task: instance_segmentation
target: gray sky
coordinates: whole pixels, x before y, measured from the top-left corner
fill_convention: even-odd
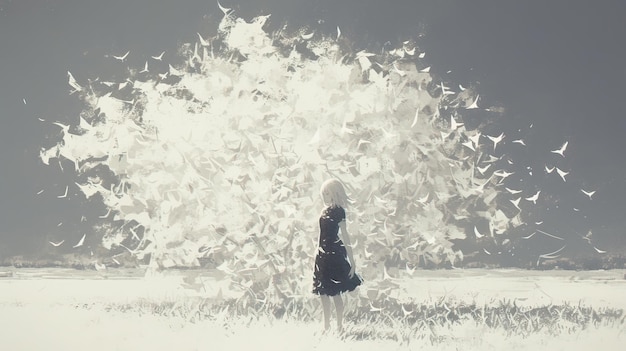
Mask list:
[[[504,105],[506,112],[497,127],[513,134],[519,128],[534,127],[524,136],[537,150],[557,147],[569,140],[567,167],[572,170],[570,181],[598,191],[585,219],[573,219],[569,213],[556,211],[548,224],[550,229],[563,232],[590,227],[606,246],[613,243],[624,245],[626,179],[624,158],[626,122],[623,100],[626,95],[626,48],[623,44],[626,33],[626,3],[609,1],[592,2],[556,1],[431,1],[311,0],[225,1],[221,4],[234,8],[242,18],[271,13],[271,26],[277,28],[286,23],[294,28],[304,25],[322,26],[331,34],[339,24],[345,36],[353,39],[357,48],[379,47],[387,41],[394,43],[423,34],[420,44],[426,51],[436,76],[463,84],[478,82],[484,104]],[[188,0],[170,1],[132,0],[87,1],[83,0],[0,0],[0,253],[20,252],[27,247],[36,247],[46,233],[62,230],[80,236],[80,218],[74,218],[80,206],[92,206],[95,212],[102,206],[35,195],[41,189],[53,189],[67,182],[63,175],[49,167],[42,166],[37,157],[40,148],[56,140],[58,129],[42,127],[37,117],[72,123],[80,111],[77,101],[68,95],[66,71],[83,77],[116,74],[105,55],[133,51],[129,64],[140,66],[139,57],[177,49],[181,43],[195,40],[197,32],[212,33],[221,14],[213,1]],[[522,156],[538,170],[546,161],[546,155],[533,153]],[[573,204],[564,189],[552,184],[544,184],[562,195],[563,202]]]

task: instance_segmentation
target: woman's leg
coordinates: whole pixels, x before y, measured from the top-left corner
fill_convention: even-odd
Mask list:
[[[343,320],[344,303],[340,294],[333,296],[334,303],[336,308],[337,318],[337,327],[339,332],[342,332],[343,330],[342,322]]]
[[[324,323],[324,328],[325,330],[329,330],[330,326],[330,300],[329,296],[325,295],[321,295],[320,294],[323,311]]]

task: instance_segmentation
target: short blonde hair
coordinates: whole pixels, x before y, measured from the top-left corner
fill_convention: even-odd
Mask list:
[[[349,199],[345,191],[344,187],[340,181],[336,179],[328,179],[321,185],[320,192],[321,197],[325,205],[330,206],[338,206],[344,208],[348,205]]]

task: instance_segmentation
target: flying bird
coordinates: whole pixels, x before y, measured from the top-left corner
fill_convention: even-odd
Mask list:
[[[608,251],[598,249],[598,248],[594,246],[592,247],[596,250],[595,251],[601,254],[603,254],[607,252]]]
[[[592,199],[592,196],[597,192],[595,191],[587,191],[583,189],[581,189],[581,193],[582,192],[590,198],[588,199]]]
[[[104,215],[98,217],[100,218],[106,218],[110,215],[111,211],[111,209],[109,208],[107,213]]]
[[[476,134],[470,137],[467,137],[475,144],[473,145],[478,146],[481,133],[476,133]]]
[[[500,135],[496,137],[490,136],[488,135],[487,137],[493,142],[494,146],[494,152],[496,148],[498,143],[502,141],[504,137],[504,133],[501,133]]]
[[[513,140],[512,143],[516,143],[526,146],[526,145],[523,139],[515,139],[517,140]]]
[[[477,166],[476,168],[480,173],[484,175],[487,170],[491,167],[491,164],[490,163],[486,165],[487,166],[481,167]]]
[[[561,178],[562,178],[564,182],[566,181],[565,176],[569,174],[569,172],[563,171],[557,167],[556,166],[556,171]]]
[[[525,199],[525,200],[530,201],[532,201],[535,205],[537,200],[539,196],[539,195],[541,192],[541,190],[537,191],[533,196],[526,198]]]
[[[568,144],[567,140],[560,148],[556,150],[553,150],[550,152],[561,155],[563,158],[564,156],[564,152],[566,149],[568,145]]]
[[[217,4],[219,8],[224,14],[225,16],[229,14],[232,10],[231,8],[227,8],[221,5],[219,1],[217,1]]]
[[[450,116],[451,121],[450,125],[450,129],[453,130],[455,130],[460,127],[464,125],[464,123],[457,123],[453,116]]]
[[[484,237],[484,234],[481,234],[478,230],[476,226],[474,226],[474,233],[476,237],[476,238],[480,239],[480,238]]]
[[[519,202],[520,204],[521,196],[520,198],[508,200],[519,210],[521,210],[520,206],[519,208]]]
[[[555,168],[556,167],[551,167],[551,168],[546,165],[544,166],[546,173],[548,173],[549,174],[553,172]]]
[[[502,180],[508,177],[513,174],[515,173],[513,172],[508,172],[504,170],[499,170],[492,173],[497,176],[502,177]]]
[[[477,95],[474,101],[470,105],[465,108],[468,109],[476,109],[478,108],[478,104],[477,103],[479,99],[479,95]]]
[[[113,56],[113,58],[123,62],[127,57],[128,56],[130,51],[127,51],[124,55],[120,56]]]
[[[66,186],[65,191],[63,195],[58,195],[57,198],[63,198],[67,197],[68,193],[68,190],[69,186]]]
[[[64,240],[59,241],[61,242],[55,242],[57,243],[50,241],[48,242],[55,247],[58,247],[64,243]]]
[[[462,143],[463,146],[465,146],[473,151],[475,151],[475,148],[473,142],[471,140],[467,140],[467,141]]]
[[[199,37],[200,45],[204,47],[208,47],[209,46],[209,42],[206,41],[200,34],[201,33],[197,33],[198,37]]]
[[[522,237],[522,239],[526,239],[526,240],[531,238],[532,237],[537,233],[535,232],[534,232],[528,236]]]
[[[302,33],[301,36],[302,39],[307,40],[311,39],[314,35],[314,32],[313,32],[306,34]]]
[[[154,59],[160,61],[162,61],[163,56],[165,52],[164,50],[160,55],[156,56],[150,56]]]
[[[148,71],[148,61],[146,61],[144,66],[143,70],[138,73],[147,73]]]
[[[510,193],[514,195],[522,192],[522,190],[517,190],[511,189],[507,187],[504,188]]]
[[[77,82],[70,71],[67,71],[68,77],[68,84],[75,90],[70,93],[71,94],[77,91],[82,91],[83,89]]]
[[[591,230],[589,230],[587,234],[584,236],[580,235],[582,239],[586,240],[591,246],[592,242],[591,244],[591,238],[592,234],[593,234]]]
[[[82,237],[77,244],[73,246],[73,248],[77,248],[83,245],[86,237],[86,233],[85,235],[84,233]]]

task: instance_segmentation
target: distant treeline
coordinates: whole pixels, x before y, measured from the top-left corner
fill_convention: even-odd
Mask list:
[[[601,256],[593,255],[541,260],[542,261],[526,260],[500,262],[484,260],[476,256],[469,256],[454,266],[456,268],[514,268],[536,270],[597,270],[626,269],[626,252],[616,254],[606,254]],[[38,258],[22,256],[4,257],[0,259],[0,266],[4,267],[27,268],[68,268],[84,270],[97,270],[96,263],[99,262],[101,270],[103,265],[107,268],[134,268],[149,264],[149,258],[141,261],[129,256],[123,258],[119,256],[116,260],[108,259],[101,259],[96,261],[93,257],[85,257],[77,255],[71,255],[71,257],[54,258],[50,257]],[[403,260],[396,257],[390,257],[376,265],[385,265],[389,271],[400,271],[406,269],[407,263]],[[213,260],[205,259],[200,261],[200,267],[171,267],[175,269],[215,269],[219,264]],[[420,266],[411,268],[424,269],[448,269],[452,268],[449,262],[438,264],[422,261]]]

